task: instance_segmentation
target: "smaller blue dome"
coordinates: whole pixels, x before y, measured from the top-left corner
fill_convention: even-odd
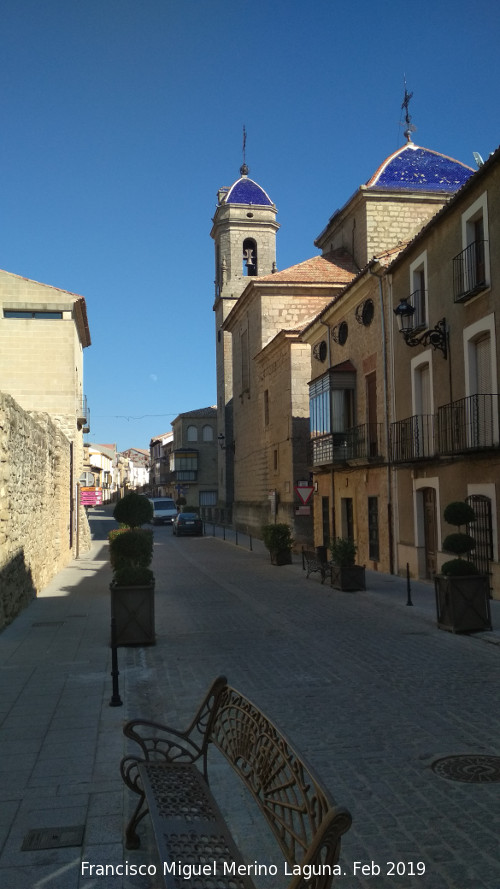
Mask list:
[[[473,169],[462,163],[437,152],[417,146],[410,142],[387,158],[367,183],[367,187],[395,190],[416,190],[442,192],[453,192],[459,189],[473,173]]]
[[[273,203],[265,191],[255,182],[244,175],[234,183],[229,190],[226,199],[226,203],[244,204],[248,204],[264,206],[273,206]]]

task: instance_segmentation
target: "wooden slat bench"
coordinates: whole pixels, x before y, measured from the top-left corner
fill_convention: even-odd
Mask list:
[[[311,769],[278,729],[252,702],[227,684],[225,677],[218,677],[211,686],[189,727],[183,732],[149,721],[135,720],[125,725],[124,734],[140,746],[140,755],[124,757],[119,767],[125,784],[140,797],[126,830],[126,847],[134,850],[141,844],[136,826],[149,811],[167,889],[253,889],[254,865],[246,864],[232,837],[208,784],[208,751],[210,746],[217,748],[237,773],[256,801],[283,853],[287,866],[277,860],[278,873],[292,875],[287,889],[329,889],[337,872],[341,838],[351,825],[351,816],[345,808],[336,806]]]

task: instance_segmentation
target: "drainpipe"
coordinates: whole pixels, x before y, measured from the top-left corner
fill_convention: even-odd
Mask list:
[[[379,291],[379,297],[381,316],[381,327],[383,351],[383,379],[385,414],[385,430],[387,454],[387,488],[386,492],[387,500],[387,515],[389,535],[389,569],[391,574],[394,574],[394,543],[392,489],[391,484],[390,445],[390,433],[389,412],[388,389],[387,348],[385,319],[382,281],[385,276],[377,274],[369,267],[369,273],[378,279]]]
[[[331,466],[330,473],[330,485],[331,509],[331,520],[332,524],[331,531],[331,535],[333,539],[336,537],[335,524],[335,500],[334,477],[334,470]],[[331,369],[331,328],[327,323],[320,320],[320,324],[327,329],[327,356],[328,368]],[[320,543],[324,544],[324,538]]]

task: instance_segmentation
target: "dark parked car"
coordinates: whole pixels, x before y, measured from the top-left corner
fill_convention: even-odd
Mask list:
[[[177,536],[188,534],[196,535],[200,536],[203,535],[203,523],[199,516],[195,513],[179,513],[174,520],[173,525],[173,534]]]

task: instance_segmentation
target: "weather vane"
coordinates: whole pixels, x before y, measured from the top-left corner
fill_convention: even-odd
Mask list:
[[[409,113],[409,103],[413,96],[413,92],[408,93],[407,89],[406,78],[404,78],[404,84],[405,88],[404,99],[401,108],[405,110],[405,116],[406,130],[404,131],[404,135],[409,143],[411,140],[411,134],[416,130],[415,126],[411,124],[411,116]]]
[[[248,168],[246,162],[246,140],[247,134],[245,125],[243,125],[243,142],[242,149],[243,159],[243,163],[240,169],[241,175],[248,175]]]

